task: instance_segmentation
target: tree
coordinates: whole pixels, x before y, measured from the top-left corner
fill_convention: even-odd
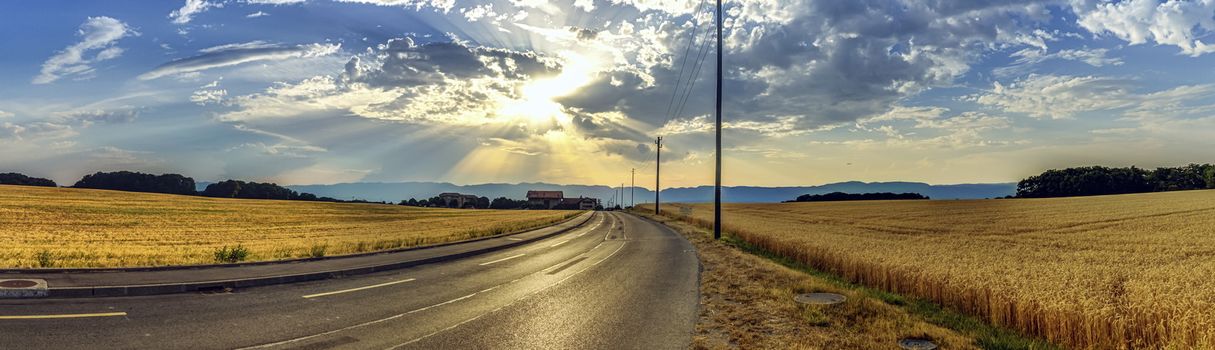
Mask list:
[[[46,187],[57,187],[57,184],[53,181],[48,179],[31,177],[18,173],[0,173],[0,184],[7,185],[37,186]]]
[[[1048,170],[1039,175],[1029,177],[1018,183],[1017,197],[1026,198],[1033,198],[1098,195],[1203,189],[1208,188],[1215,188],[1215,166],[1208,164],[1192,164],[1182,167],[1163,167],[1150,171],[1135,167],[1123,168],[1111,168],[1098,166]]]
[[[475,206],[475,208],[480,209],[488,209],[490,206],[491,202],[489,198],[487,197],[481,196],[483,197],[478,197]]]
[[[128,171],[110,172],[111,173],[101,172],[85,176],[72,187],[79,188],[102,189],[138,192],[145,192],[190,195],[196,195],[195,183],[193,179],[177,174],[154,175]]]

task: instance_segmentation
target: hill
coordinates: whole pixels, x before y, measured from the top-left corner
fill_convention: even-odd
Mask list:
[[[488,197],[522,198],[528,190],[548,190],[563,191],[567,197],[587,196],[606,200],[611,198],[613,189],[606,186],[580,185],[563,185],[540,183],[458,185],[438,182],[402,182],[398,183],[347,183],[327,185],[309,185],[287,186],[293,190],[346,200],[354,199],[395,202],[410,198],[428,198],[443,192],[456,192]],[[975,199],[1005,197],[1016,193],[1016,183],[936,185],[914,182],[863,182],[853,181],[814,186],[777,187],[729,186],[723,188],[723,200],[727,202],[746,203],[779,202],[807,194],[824,194],[834,192],[857,193],[888,192],[899,193],[918,193],[936,199]],[[695,203],[713,201],[713,186],[670,188],[662,190],[662,201]],[[654,194],[652,190],[639,186],[635,191],[636,203],[652,202]],[[630,191],[626,186],[626,199]]]

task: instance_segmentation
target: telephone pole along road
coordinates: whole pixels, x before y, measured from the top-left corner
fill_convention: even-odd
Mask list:
[[[692,245],[666,227],[623,213],[597,212],[581,227],[543,240],[487,254],[403,269],[337,279],[243,289],[225,293],[195,293],[132,297],[0,300],[0,348],[76,348],[85,344],[90,348],[201,348],[205,349],[268,348],[432,349],[437,348],[595,348],[684,349],[690,343],[697,310],[699,264]]]

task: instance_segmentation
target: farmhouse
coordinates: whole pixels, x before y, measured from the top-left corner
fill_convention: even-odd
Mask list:
[[[598,199],[585,197],[571,198],[564,198],[563,191],[543,191],[531,190],[527,192],[528,208],[551,209],[567,209],[594,210],[599,204]]]
[[[529,190],[526,195],[528,202],[528,207],[533,208],[553,209],[562,203],[563,199],[563,191],[543,191]]]
[[[444,203],[445,207],[452,208],[475,208],[478,198],[477,196],[457,193],[442,193],[438,196]]]

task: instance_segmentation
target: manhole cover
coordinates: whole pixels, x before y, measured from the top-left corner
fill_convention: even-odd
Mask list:
[[[845,301],[846,297],[840,294],[828,293],[808,293],[795,296],[794,301],[805,304],[824,305],[832,305],[841,303]]]
[[[899,341],[900,348],[910,350],[932,350],[938,347],[935,343],[930,340],[925,339],[911,338],[907,338]]]
[[[26,280],[6,280],[4,281],[0,281],[0,287],[5,288],[27,288],[36,286],[38,283],[34,281]]]

